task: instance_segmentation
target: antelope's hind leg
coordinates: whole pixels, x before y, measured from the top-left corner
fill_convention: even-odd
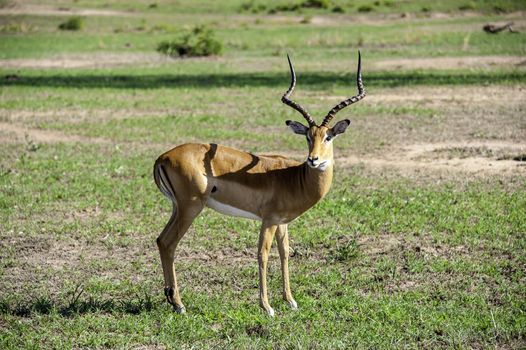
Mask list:
[[[185,313],[186,310],[182,302],[178,288],[175,268],[174,264],[175,250],[179,242],[191,225],[196,216],[202,211],[204,205],[195,203],[187,207],[174,210],[172,216],[160,235],[157,239],[157,245],[159,249],[163,271],[165,284],[164,292],[168,302],[173,306],[174,310],[178,313]]]
[[[297,304],[292,296],[290,288],[289,277],[288,261],[289,255],[289,247],[288,228],[287,224],[283,224],[278,226],[276,235],[276,239],[278,247],[281,264],[282,275],[283,285],[283,299],[289,304],[292,309],[298,309]]]
[[[199,193],[192,193],[183,189],[193,188],[187,185],[178,176],[170,178],[162,163],[156,163],[154,173],[154,178],[157,185],[161,192],[172,201],[173,209],[172,214],[167,224],[157,239],[157,245],[159,250],[162,266],[165,284],[164,292],[168,302],[172,305],[175,311],[179,313],[184,313],[185,309],[179,293],[174,263],[175,250],[179,242],[187,231],[197,215],[201,212],[204,207],[204,203],[200,198]],[[173,184],[182,189],[181,193],[176,194]],[[207,184],[202,184],[204,188]]]

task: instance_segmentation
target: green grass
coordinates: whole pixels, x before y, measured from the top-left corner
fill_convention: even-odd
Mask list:
[[[454,18],[445,20],[424,20],[403,25],[391,22],[356,26],[349,22],[338,22],[321,26],[306,26],[298,22],[272,25],[256,25],[245,19],[230,22],[225,29],[222,21],[197,22],[216,28],[217,38],[224,43],[224,53],[229,56],[242,55],[262,57],[283,56],[285,51],[293,52],[310,60],[326,59],[328,52],[341,58],[348,57],[350,51],[360,47],[371,58],[400,57],[488,55],[494,53],[509,55],[525,55],[526,34],[522,32],[517,34],[503,33],[499,37],[482,32],[480,22],[470,18]],[[54,56],[67,53],[80,53],[96,51],[107,52],[129,52],[154,51],[160,42],[173,39],[175,35],[196,21],[191,17],[182,19],[183,24],[175,27],[170,22],[157,19],[153,22],[136,19],[120,19],[106,18],[100,21],[95,21],[90,17],[85,20],[87,29],[80,32],[57,32],[56,28],[58,20],[51,16],[52,22],[43,22],[41,30],[24,34],[24,40],[19,40],[20,34],[3,33],[0,45],[0,58],[14,58]],[[16,17],[9,22],[30,22],[34,20],[42,21],[41,17]],[[169,32],[153,30],[157,26],[168,26],[173,27]],[[54,43],[54,50],[49,50],[47,44],[52,39]],[[487,20],[504,21],[504,17],[494,17]],[[124,27],[131,29],[120,31]]]
[[[51,294],[44,286],[32,285],[10,286],[23,293],[3,295],[1,306],[3,322],[9,325],[2,340],[4,348],[30,347],[38,342],[42,346],[121,347],[136,344],[170,344],[175,347],[194,342],[206,347],[223,344],[234,346],[318,346],[336,348],[361,347],[400,347],[410,343],[440,347],[478,343],[487,345],[518,341],[524,336],[524,293],[522,287],[525,277],[522,232],[526,232],[526,202],[522,194],[508,192],[496,184],[489,185],[473,181],[461,189],[454,186],[415,186],[405,181],[384,184],[359,176],[339,176],[329,197],[291,226],[295,251],[304,252],[292,259],[292,283],[301,309],[297,312],[289,311],[278,300],[279,281],[276,260],[271,267],[270,289],[279,315],[274,321],[262,315],[255,302],[257,270],[255,260],[240,267],[209,265],[186,259],[179,264],[188,315],[176,316],[161,301],[159,268],[153,273],[144,269],[152,259],[155,234],[149,227],[161,227],[164,219],[155,213],[166,211],[167,203],[159,197],[151,184],[150,173],[152,155],[136,153],[125,157],[120,150],[109,151],[96,147],[60,145],[54,147],[44,146],[15,160],[17,176],[2,176],[2,216],[8,218],[3,233],[24,230],[31,237],[40,237],[44,230],[57,240],[86,239],[98,242],[103,235],[111,235],[116,243],[103,245],[101,249],[116,253],[137,243],[152,247],[145,260],[139,255],[130,259],[130,267],[121,266],[117,258],[108,258],[95,265],[82,268],[81,276],[92,270],[114,268],[125,276],[137,267],[141,283],[133,283],[126,278],[113,281],[95,274],[79,281],[74,271],[66,270],[67,281],[57,294]],[[198,220],[185,245],[196,251],[221,249],[226,235],[234,235],[226,245],[233,250],[253,249],[257,225],[238,219],[227,219],[208,211],[205,217]],[[46,214],[59,203],[67,204],[67,211],[77,211],[96,206],[104,213],[126,212],[130,219],[125,221],[102,218],[77,224],[24,222],[14,218]],[[400,240],[386,255],[372,253],[362,245],[355,246],[355,254],[342,255],[343,237],[377,237],[388,239],[383,232]],[[20,264],[11,250],[11,263],[4,262],[2,268]],[[208,276],[214,276],[207,289],[197,288]],[[83,291],[77,299],[73,292],[78,283]],[[31,207],[13,208],[20,203],[34,203]],[[433,255],[425,251],[431,247],[438,249]],[[27,332],[37,326],[42,332]],[[221,232],[221,225],[232,233]],[[100,161],[101,150],[107,160]],[[444,247],[458,253],[450,255]]]
[[[59,31],[57,26],[73,15],[1,15],[0,23],[0,81],[0,349],[63,348],[314,348],[318,349],[467,348],[524,348],[526,343],[526,274],[526,183],[516,149],[492,149],[493,142],[524,143],[523,92],[526,80],[524,65],[506,64],[415,69],[375,69],[375,62],[396,59],[525,55],[525,33],[490,35],[481,32],[482,23],[522,19],[519,14],[502,14],[525,9],[522,1],[447,1],[425,4],[415,1],[330,1],[345,8],[345,14],[333,15],[330,9],[271,15],[238,12],[245,1],[143,1],[139,2],[80,0],[39,3],[54,8],[94,8],[105,11],[123,11],[109,16],[84,16],[84,28],[78,32]],[[268,318],[258,307],[257,222],[223,216],[206,208],[179,245],[175,264],[187,315],[175,315],[164,299],[162,274],[155,240],[169,218],[171,204],[156,190],[152,177],[153,161],[164,151],[183,142],[217,142],[254,152],[291,153],[300,160],[306,152],[304,139],[288,132],[283,121],[300,116],[279,101],[290,81],[285,55],[291,52],[299,79],[294,96],[317,120],[355,88],[356,49],[361,48],[367,99],[337,115],[353,120],[348,132],[335,141],[336,167],[333,187],[325,199],[290,225],[292,254],[290,264],[292,291],[301,309],[292,312],[280,299],[281,279],[276,248],[272,250],[269,266],[270,303],[276,310],[276,318]],[[212,26],[225,47],[223,56],[204,59],[159,59],[154,50],[158,43],[200,23]],[[454,146],[411,158],[406,166],[379,166],[367,160],[397,161],[396,155],[412,145],[454,142]],[[497,169],[497,156],[514,163],[509,172],[463,172],[453,164],[459,159],[490,158]],[[79,59],[101,61],[101,68],[39,68],[41,60]],[[410,168],[427,155],[429,164],[446,164],[448,171]],[[37,68],[16,67],[17,59],[35,60]],[[277,0],[266,3],[268,8],[288,3]],[[487,142],[487,146],[463,147],[471,142]],[[412,15],[402,20],[390,18],[407,12]],[[360,6],[372,7],[369,13],[357,13]],[[448,13],[449,18],[434,18],[437,11]],[[305,16],[312,16],[310,23],[300,23]]]
[[[519,0],[480,1],[469,1],[448,0],[437,3],[423,3],[417,0],[402,1],[396,0],[386,0],[382,1],[370,0],[357,0],[352,2],[341,0],[331,0],[327,9],[307,9],[303,8],[299,11],[292,12],[292,14],[309,13],[328,14],[334,6],[341,6],[346,9],[347,13],[357,13],[360,6],[369,6],[373,13],[399,13],[410,12],[421,13],[424,6],[430,11],[451,12],[457,12],[462,8],[472,11],[486,13],[499,13],[523,10],[525,6],[523,2]],[[220,4],[212,3],[205,0],[183,0],[176,3],[167,0],[157,1],[136,1],[132,2],[120,1],[109,2],[97,0],[79,0],[77,1],[61,1],[61,6],[69,8],[95,8],[120,10],[129,13],[138,13],[161,14],[169,12],[177,12],[187,14],[229,14],[241,12],[251,14],[241,11],[242,5],[252,2],[248,0],[233,0],[225,1]],[[300,3],[305,1],[275,0],[256,0],[252,3],[266,5],[266,10],[293,3]],[[45,3],[55,4],[55,1],[45,1]]]

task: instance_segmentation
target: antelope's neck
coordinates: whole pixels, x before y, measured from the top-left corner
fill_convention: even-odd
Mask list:
[[[306,162],[303,164],[304,192],[307,196],[306,201],[313,203],[310,205],[313,205],[324,197],[328,192],[330,188],[332,183],[333,173],[333,162],[331,158],[331,164],[323,171],[309,167]]]

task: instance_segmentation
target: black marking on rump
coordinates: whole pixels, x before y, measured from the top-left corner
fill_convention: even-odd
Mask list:
[[[163,165],[160,165],[160,171],[162,171],[163,175],[163,177],[161,177],[161,180],[164,184],[163,178],[164,176],[164,178],[168,184],[169,188],[171,191],[171,196],[174,197],[175,195],[175,191],[169,179],[165,169]]]
[[[169,193],[165,193],[161,190],[172,202],[172,214],[166,226],[161,235],[170,227],[174,220],[176,220],[177,214],[177,201],[175,197],[175,191],[164,167],[161,163],[159,166],[159,177],[161,182],[165,187],[168,186],[166,189]]]

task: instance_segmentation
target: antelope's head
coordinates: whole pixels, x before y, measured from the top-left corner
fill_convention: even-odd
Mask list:
[[[345,132],[350,123],[350,119],[344,119],[334,124],[334,126],[330,127],[330,122],[333,118],[335,114],[344,108],[360,100],[365,97],[365,90],[362,82],[361,69],[361,56],[359,51],[358,56],[357,83],[358,94],[341,102],[330,110],[319,126],[305,109],[295,102],[289,99],[295,87],[296,81],[296,75],[290,57],[287,55],[291,73],[291,83],[289,88],[282,98],[282,102],[301,113],[308,123],[308,126],[296,121],[287,120],[286,124],[291,128],[294,133],[302,135],[306,137],[309,148],[309,153],[307,159],[308,166],[323,171],[329,167],[333,160],[333,140],[339,135]]]

